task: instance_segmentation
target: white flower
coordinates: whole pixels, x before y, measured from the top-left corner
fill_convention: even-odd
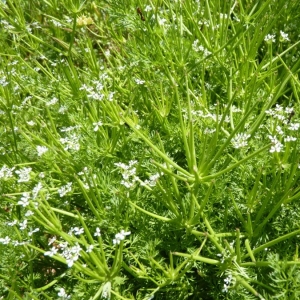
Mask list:
[[[27,167],[23,168],[19,170],[18,170],[14,172],[19,175],[19,179],[18,181],[19,183],[24,182],[28,182],[30,179],[30,173],[32,169],[33,168],[25,168]]]
[[[11,239],[7,236],[4,238],[0,238],[0,243],[5,245],[9,244],[9,243]]]
[[[84,233],[84,229],[82,228],[75,227],[73,230],[74,234],[77,235],[82,235],[80,234]]]
[[[62,254],[63,257],[65,258],[68,265],[68,267],[72,267],[74,263],[75,262],[79,259],[81,248],[77,243],[75,246],[69,248],[67,247],[66,246]]]
[[[149,180],[145,180],[144,182],[142,181],[140,182],[141,186],[148,186],[153,187],[155,186],[157,181],[161,175],[161,174],[158,173],[155,174],[150,176]],[[163,175],[163,172],[162,174]]]
[[[281,135],[285,134],[284,133],[281,127],[282,126],[277,125],[276,128],[276,132]]]
[[[144,9],[145,12],[151,11],[152,9],[153,8],[149,5],[147,5]]]
[[[284,139],[285,142],[295,141],[298,139],[296,137],[288,136],[285,138]]]
[[[223,292],[227,293],[228,291],[228,287],[225,283],[223,286],[222,292]]]
[[[92,124],[96,127],[94,127],[94,131],[98,131],[99,127],[103,125],[104,124],[100,121],[96,123],[94,123]]]
[[[126,238],[124,237],[131,234],[131,232],[126,232],[123,230],[121,230],[121,232],[116,234],[115,237],[115,239],[113,239],[113,243],[114,245],[119,244],[121,244],[119,243]]]
[[[27,228],[27,222],[29,222],[25,219],[24,221],[19,224],[21,230],[23,230]]]
[[[0,85],[2,85],[4,87],[10,83],[6,80],[6,76],[5,76],[1,78],[0,79]]]
[[[296,131],[299,129],[300,125],[299,123],[290,123],[289,127],[288,128],[289,130]]]
[[[45,146],[37,146],[37,148],[38,156],[42,156],[44,153],[48,151],[48,148]]]
[[[136,175],[136,169],[137,168],[133,167],[137,162],[136,160],[131,160],[128,165],[126,165],[123,163],[116,163],[114,164],[123,170],[122,173],[123,181],[122,179],[121,184],[128,188],[132,187],[139,178]]]
[[[39,192],[42,188],[42,185],[40,181],[33,189],[32,191],[33,197],[33,199],[37,199],[36,198]]]
[[[30,236],[34,233],[39,231],[39,228],[36,228],[34,229],[27,234]]]
[[[113,97],[115,93],[116,92],[110,92],[108,96],[108,99],[109,101],[113,101]]]
[[[12,226],[16,225],[18,221],[16,220],[14,220],[14,221],[6,223],[8,226]]]
[[[30,126],[34,126],[36,123],[35,122],[31,120],[32,121],[25,122]]]
[[[238,149],[239,148],[246,147],[248,145],[247,141],[250,137],[250,135],[248,134],[242,133],[237,134],[232,140],[231,143],[232,143],[234,148]]]
[[[56,236],[54,236],[48,240],[48,245],[49,245],[55,242],[56,240]]]
[[[228,14],[226,14],[220,13],[220,19],[228,19]]]
[[[33,215],[34,213],[30,210],[29,210],[25,213],[25,217],[29,217]]]
[[[89,245],[86,250],[87,253],[93,252],[92,251],[94,247],[93,245]]]
[[[275,42],[275,35],[274,34],[272,35],[273,34],[269,34],[265,36],[264,40],[269,43]]]
[[[106,299],[110,299],[111,295],[111,282],[106,282],[103,287],[102,290],[102,298]]]
[[[58,113],[62,114],[66,114],[65,113],[68,109],[66,105],[61,105],[58,111]]]
[[[54,247],[53,247],[49,250],[51,251],[48,251],[44,252],[44,256],[48,256],[52,257],[54,255],[58,252],[58,249]]]
[[[227,293],[228,291],[228,289],[231,283],[233,278],[231,274],[229,274],[228,277],[225,278],[224,281],[225,282],[223,286],[222,292],[223,292]]]
[[[55,97],[53,97],[50,101],[46,103],[46,106],[51,106],[57,103],[58,101],[59,100]]]
[[[146,82],[144,80],[136,79],[135,80],[136,84],[141,85],[142,85]]]
[[[72,182],[68,182],[70,183],[67,183],[67,185],[63,186],[58,189],[58,192],[61,198],[62,197],[66,195],[66,194],[72,190]]]
[[[288,34],[283,32],[283,31],[280,30],[280,41],[290,41],[289,37],[288,39]]]
[[[158,19],[158,23],[161,27],[162,26],[168,21],[164,18],[160,18],[159,15],[157,19]]]
[[[62,24],[60,22],[53,19],[49,21],[51,21],[52,22],[54,26],[58,27],[62,27]]]
[[[275,144],[271,146],[270,150],[270,154],[271,153],[277,152],[278,153],[282,151],[283,145],[279,142],[275,143]]]
[[[71,134],[71,135],[65,138],[60,138],[60,142],[64,145],[64,150],[73,150],[78,151],[80,149],[79,138],[80,137],[75,134]]]
[[[270,135],[268,136],[272,143],[273,144],[270,149],[270,153],[278,152],[276,153],[278,153],[282,151],[283,146],[280,141],[275,137],[277,136],[272,136]]]
[[[96,231],[94,234],[94,236],[101,236],[100,230],[97,226]]]
[[[19,203],[18,204],[24,207],[28,206],[29,204],[30,194],[28,192],[24,192],[22,198],[21,196],[21,200],[17,202]]]
[[[63,299],[70,299],[70,295],[66,295],[68,294],[66,293],[64,288],[60,288],[60,290],[58,294],[59,297]]]
[[[13,172],[15,168],[13,167],[14,168],[9,168],[5,165],[4,164],[0,170],[0,178],[4,178],[5,179],[13,177]]]

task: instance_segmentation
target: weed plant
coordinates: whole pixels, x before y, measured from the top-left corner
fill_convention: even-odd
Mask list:
[[[0,2],[0,198],[0,292],[2,299],[227,299],[299,299],[300,287],[298,248],[300,231],[299,96],[300,52],[299,48],[300,2],[296,0],[152,0],[103,1],[61,0],[7,0]]]

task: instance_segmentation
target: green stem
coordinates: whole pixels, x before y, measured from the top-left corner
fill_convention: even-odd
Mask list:
[[[73,26],[72,30],[71,39],[68,52],[68,56],[71,57],[71,53],[73,44],[74,44],[74,40],[76,29],[77,18],[77,14],[75,12],[73,22]]]
[[[278,243],[288,239],[296,235],[300,234],[300,229],[297,230],[282,236],[278,238],[264,244],[258,247],[253,250],[252,251],[253,255],[254,254],[258,253],[266,248],[272,247],[273,246]],[[251,255],[247,254],[243,256],[242,259],[244,259],[250,256]]]
[[[129,200],[129,203],[134,207],[144,213],[150,216],[165,222],[170,222],[173,220],[165,217],[163,217],[158,215],[145,210],[135,204]]]
[[[214,179],[225,173],[226,173],[233,169],[237,167],[246,161],[256,156],[261,152],[267,149],[268,148],[270,148],[270,145],[266,145],[266,146],[253,153],[241,160],[227,168],[212,175],[207,176],[203,177],[202,176],[202,181],[204,181],[204,182],[209,180]]]

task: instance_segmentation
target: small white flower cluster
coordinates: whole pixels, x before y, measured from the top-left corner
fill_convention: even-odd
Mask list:
[[[64,145],[64,150],[71,150],[78,151],[80,148],[79,140],[79,136],[73,133],[73,134],[70,135],[64,138],[60,138],[60,142]]]
[[[7,236],[4,238],[0,238],[0,243],[6,245],[10,243],[11,239]]]
[[[152,10],[152,7],[150,5],[146,5],[144,9],[145,12],[148,12]]]
[[[87,95],[87,97],[93,100],[102,101],[104,97],[104,94],[99,91],[102,91],[104,87],[102,83],[101,82],[97,82],[95,87],[91,86],[88,86],[85,84],[82,85],[79,90],[83,90],[86,91]]]
[[[111,297],[111,282],[107,281],[109,282],[107,282],[103,285],[102,292],[102,298],[106,299],[110,299]]]
[[[32,169],[33,168],[25,168],[27,167],[23,168],[14,172],[17,174],[18,174],[19,178],[18,181],[19,183],[23,182],[27,182],[30,181],[30,173]]]
[[[52,106],[54,105],[58,102],[58,98],[54,97],[46,103],[46,106]]]
[[[80,251],[82,251],[82,249],[77,242],[74,246],[70,246],[69,248],[68,242],[63,242],[59,243],[59,248],[57,246],[53,246],[49,251],[45,251],[43,255],[52,257],[54,255],[59,255],[66,259],[66,260],[68,267],[72,267],[74,263],[78,260],[80,255]],[[60,249],[63,251],[60,253],[58,253],[58,250]],[[54,242],[54,240],[52,241],[51,239],[52,244]],[[49,244],[51,244],[50,241]]]
[[[290,41],[290,40],[287,33],[284,33],[284,32],[280,30],[280,39],[279,39],[281,42]]]
[[[120,244],[121,241],[125,239],[125,237],[131,234],[131,232],[126,232],[123,230],[120,231],[120,232],[115,235],[115,239],[113,239],[113,243],[114,245],[119,244]]]
[[[15,168],[16,167],[9,168],[8,166],[4,165],[3,165],[0,170],[0,179],[3,178],[5,180],[9,178],[12,178],[13,176],[13,172]]]
[[[83,170],[77,173],[80,176],[82,176],[81,180],[82,180],[83,187],[87,190],[91,187],[94,187],[94,180],[93,182],[92,178],[95,179],[97,178],[97,175],[95,174],[90,174],[89,169],[86,167],[84,167]]]
[[[250,138],[250,135],[245,133],[240,133],[236,135],[231,141],[232,144],[234,148],[238,149],[241,148],[246,147],[248,144],[247,140]]]
[[[226,14],[220,13],[220,19],[228,19],[229,18],[228,14]]]
[[[278,152],[276,153],[283,152],[284,146],[282,142],[283,141],[286,143],[291,142],[295,142],[298,138],[293,134],[299,130],[300,126],[299,122],[291,122],[292,118],[295,114],[293,107],[289,107],[283,108],[281,105],[278,104],[272,109],[267,110],[265,113],[270,117],[269,121],[272,132],[274,128],[279,138],[274,135],[267,135],[272,144],[270,151],[271,153]],[[282,124],[277,124],[280,122]]]
[[[94,128],[94,131],[98,131],[99,127],[100,127],[104,124],[100,121],[97,122],[92,124],[94,125],[92,126],[96,126]]]
[[[64,288],[60,288],[59,293],[58,291],[58,296],[63,300],[70,299],[70,295],[67,294]]]
[[[157,16],[157,20],[159,25],[161,26],[165,26],[168,27],[167,22],[166,24],[167,20],[166,18],[163,18],[159,16]],[[154,19],[154,15],[153,14],[152,19]]]
[[[205,25],[203,26],[209,27],[210,25],[210,21],[204,18],[202,20],[202,18],[198,21],[198,25],[200,26]]]
[[[58,110],[58,113],[63,114],[65,114],[67,112],[68,108],[66,105],[61,105]]]
[[[103,82],[94,80],[96,81],[91,82],[94,84],[91,86],[89,86],[85,84],[82,85],[79,90],[82,90],[86,92],[87,93],[87,97],[90,99],[98,101],[102,101],[105,97],[105,93],[102,93],[104,86]],[[110,92],[108,95],[107,99],[112,102],[115,92]],[[108,75],[104,73],[105,74],[102,74],[100,79],[104,81],[104,80],[108,78]]]
[[[15,220],[11,222],[7,222],[6,225],[11,227],[14,226],[18,224],[20,229],[20,230],[24,230],[27,228],[28,224],[28,220],[26,219],[25,219],[21,222],[17,222],[19,221]],[[31,230],[28,233],[29,236],[32,236],[32,234],[39,231],[39,228],[35,228]],[[34,214],[33,213],[31,210],[28,210],[25,214],[26,218]],[[7,238],[5,238],[8,244],[8,242],[9,242]],[[0,238],[0,242],[1,244],[1,240]]]
[[[60,196],[61,197],[65,196],[67,193],[72,191],[72,182],[67,183],[66,185],[62,186],[58,189],[58,192]]]
[[[0,85],[4,87],[10,83],[6,80],[6,76],[5,76],[1,78],[0,79]]]
[[[27,207],[30,203],[30,199],[31,197],[30,192],[23,192],[21,199],[17,202],[17,204],[23,206],[23,207]],[[42,185],[40,182],[33,188],[32,193],[32,200],[35,200],[38,195],[39,191],[42,189]],[[38,202],[33,202],[33,203],[36,209],[38,206]],[[31,210],[30,212],[31,212],[30,214],[29,211],[24,215],[27,216],[28,216],[32,214]]]
[[[71,131],[79,129],[81,126],[82,125],[74,125],[76,126],[63,127],[59,130],[62,132],[71,132]]]
[[[71,227],[71,228],[68,233],[70,235],[72,235],[74,232],[74,235],[80,235],[84,233],[84,229],[83,228],[75,227]]]
[[[39,231],[39,228],[36,228],[28,232],[28,235],[31,236],[32,236],[32,234]]]
[[[163,175],[163,173],[157,173],[149,177],[149,180],[142,181],[136,174],[136,168],[133,166],[138,163],[137,162],[136,160],[131,160],[128,165],[127,165],[123,163],[116,163],[114,164],[122,170],[122,175],[123,179],[121,182],[121,184],[128,188],[129,188],[133,187],[136,182],[139,182],[141,186],[145,186],[154,187],[159,177]]]
[[[11,244],[11,245],[15,247],[20,246],[22,246],[27,244],[29,244],[27,243],[31,241],[24,241],[20,242],[16,240],[10,240],[12,239],[8,236],[4,237],[6,238],[0,238],[0,244],[7,245]],[[40,230],[37,227],[34,231],[35,232]]]
[[[122,169],[122,175],[123,179],[121,182],[121,184],[128,188],[130,188],[134,186],[135,182],[139,179],[136,175],[136,168],[133,166],[138,163],[137,162],[136,160],[131,160],[128,165],[127,165],[123,163],[115,163],[115,165],[121,169]]]
[[[270,43],[275,42],[275,35],[273,34],[267,34],[264,39],[265,42]]]
[[[284,124],[288,124],[289,122],[289,117],[293,112],[294,111],[292,107],[288,107],[284,108],[280,105],[278,104],[276,104],[274,108],[265,111],[266,114],[280,121]]]
[[[136,84],[141,85],[142,85],[146,82],[143,80],[139,79],[135,79]]]
[[[36,147],[38,156],[41,156],[48,151],[48,148],[45,146],[39,146],[39,145]]]
[[[155,186],[157,181],[162,174],[163,176],[163,173],[157,173],[155,174],[150,176],[149,179],[149,180],[142,181],[140,182],[141,186],[148,186],[153,187]]]
[[[209,112],[207,113],[203,112],[203,110],[194,110],[194,108],[191,112],[191,113],[193,117],[193,122],[196,121],[198,121],[198,118],[209,119],[211,119],[216,122],[217,120],[220,122],[222,120],[223,116],[222,114],[215,115],[217,114]],[[186,109],[183,109],[183,116],[185,120],[188,120],[188,113]],[[232,112],[234,113],[238,113],[242,111],[234,106],[232,106]],[[230,119],[228,115],[226,115],[224,119],[225,124],[226,123],[230,123]],[[212,89],[215,87],[207,83],[205,85],[207,89]],[[213,111],[214,107],[210,107],[210,110]]]
[[[283,144],[278,140],[276,136],[272,136],[270,135],[267,137],[271,140],[272,144],[270,151],[270,153],[271,153],[278,152],[276,153],[282,152],[283,146]]]
[[[58,21],[54,19],[53,19],[49,21],[53,23],[52,24],[56,27],[62,27],[62,24]]]
[[[0,24],[4,25],[4,27],[3,25],[4,29],[8,31],[13,30],[16,28],[7,21],[5,20],[0,20]]]
[[[42,186],[41,182],[37,182],[39,183],[33,188],[32,193],[33,200],[36,199],[37,196],[39,192],[42,188]]]
[[[198,45],[199,41],[198,39],[197,39],[193,42],[192,47],[195,52],[202,52],[204,56],[205,57],[209,56],[211,53],[210,51],[201,45]]]
[[[30,194],[29,192],[25,192],[21,195],[23,195],[19,201],[18,200],[17,204],[22,206],[25,207],[29,205]]]
[[[280,34],[279,41],[281,42],[285,42],[290,41],[290,40],[287,33],[286,33],[281,30],[280,29]],[[267,34],[264,39],[265,42],[270,43],[274,43],[276,41],[275,38],[276,37],[275,34]]]
[[[228,292],[228,288],[229,288],[233,280],[233,278],[231,274],[230,274],[224,279],[224,283],[223,287],[222,292],[226,292],[226,293]]]
[[[94,236],[98,237],[101,236],[101,232],[99,227],[96,228],[96,233],[95,231]]]
[[[27,228],[27,225],[28,221],[26,218],[24,221],[19,223],[20,230],[23,230]]]

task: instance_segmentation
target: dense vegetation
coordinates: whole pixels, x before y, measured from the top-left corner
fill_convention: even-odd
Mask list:
[[[300,2],[296,0],[202,0],[129,0],[125,1],[37,0],[0,0],[0,222],[0,299],[81,299],[300,299],[300,274],[298,252],[300,229],[299,99],[300,33]]]

